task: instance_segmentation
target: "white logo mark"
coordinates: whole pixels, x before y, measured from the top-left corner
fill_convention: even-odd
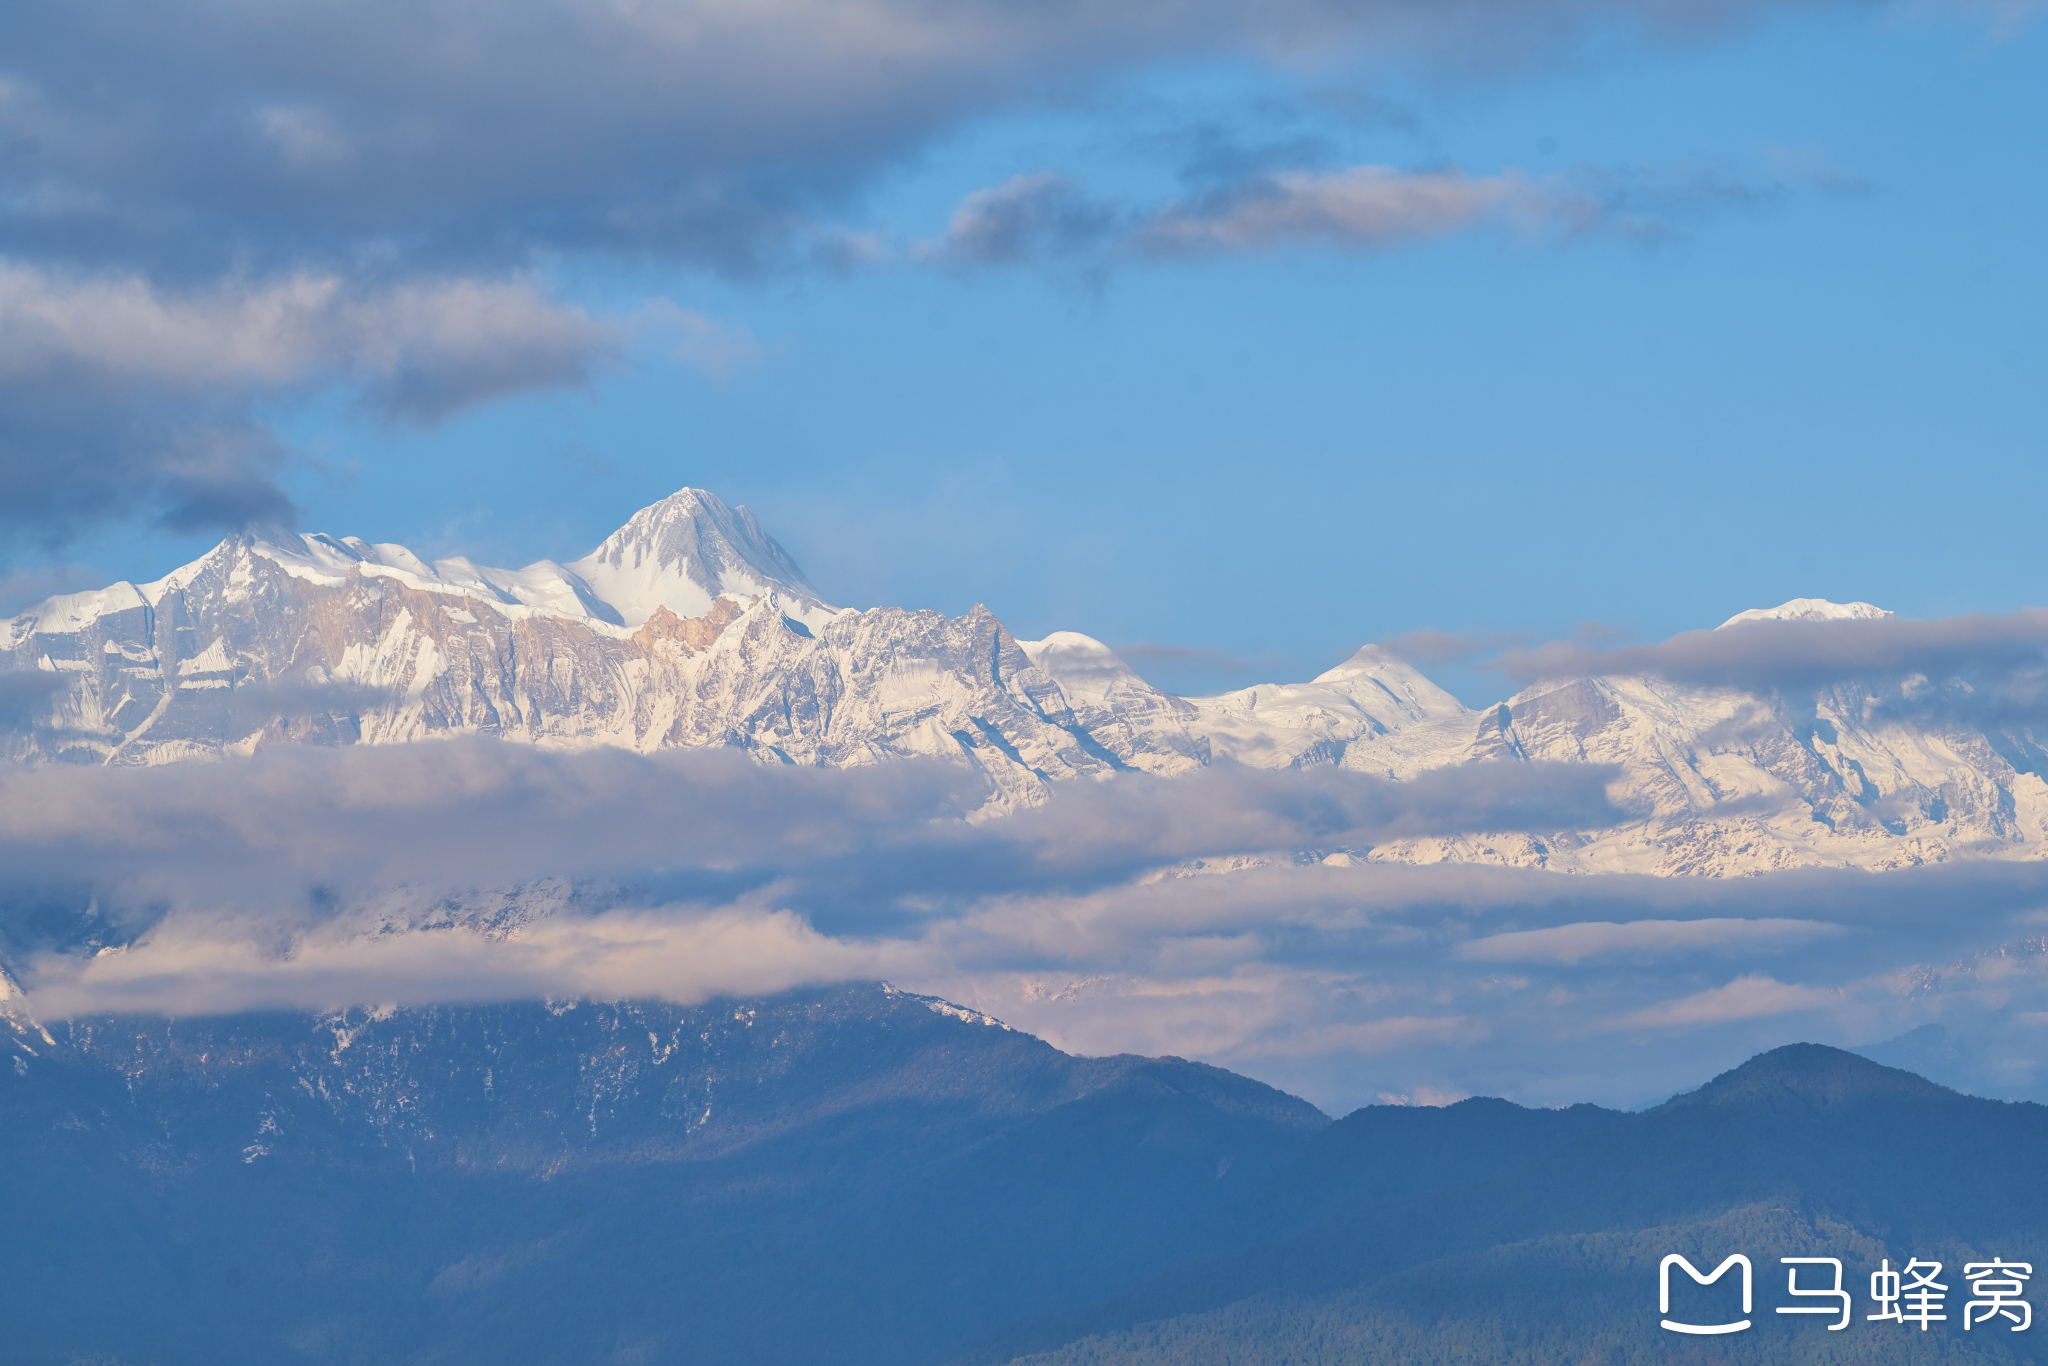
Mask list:
[[[1746,1315],[1752,1311],[1752,1267],[1748,1258],[1741,1254],[1730,1255],[1710,1274],[1704,1275],[1682,1255],[1670,1254],[1663,1259],[1659,1270],[1660,1313],[1668,1315],[1670,1311],[1670,1271],[1674,1264],[1682,1268],[1699,1285],[1709,1285],[1716,1281],[1733,1266],[1740,1264],[1742,1275],[1742,1311]],[[1661,1327],[1674,1332],[1698,1335],[1719,1335],[1747,1329],[1752,1325],[1747,1317],[1737,1322],[1715,1325],[1698,1325],[1681,1323],[1664,1318]]]

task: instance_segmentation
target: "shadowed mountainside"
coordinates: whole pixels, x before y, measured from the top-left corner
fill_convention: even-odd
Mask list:
[[[1426,1171],[1466,1165],[1468,1179],[1424,1192],[1364,1181],[1351,1189],[1366,1201],[1289,1236],[1189,1263],[1118,1299],[999,1340],[962,1360],[1053,1366],[1307,1366],[1475,1363],[1806,1362],[2036,1359],[2045,1338],[2004,1325],[1962,1330],[1963,1265],[1996,1257],[2040,1264],[2048,1218],[2048,1107],[1972,1098],[1837,1049],[1798,1044],[1767,1053],[1695,1090],[1637,1115],[1589,1112],[1565,1142],[1540,1144],[1504,1169],[1457,1157],[1489,1129],[1504,1139],[1526,1121],[1493,1102],[1452,1107],[1422,1121],[1440,1132],[1417,1160]],[[1727,1337],[1681,1337],[1658,1327],[1658,1263],[1675,1251],[1709,1271],[1730,1253],[1744,1252],[1756,1266],[1753,1328]],[[1869,1274],[1888,1258],[1895,1269],[1915,1257],[1944,1262],[1949,1319],[1927,1331],[1867,1321]],[[1786,1256],[1841,1258],[1856,1318],[1838,1334],[1808,1316],[1786,1316]],[[1730,1305],[1679,1277],[1673,1312],[1709,1323],[1734,1318]],[[1368,1109],[1325,1131],[1294,1162],[1293,1174],[1373,1115]]]
[[[1074,1058],[962,1007],[872,984],[702,1005],[556,1003],[180,1020],[128,1018],[0,1027],[0,1283],[9,1290],[4,1363],[383,1362],[995,1363],[1283,1366],[1346,1362],[1813,1361],[2025,1358],[2035,1334],[1900,1331],[1858,1320],[1845,1334],[1779,1315],[1781,1255],[1840,1256],[1858,1300],[1878,1259],[2030,1260],[2048,1220],[2048,1108],[1973,1099],[1854,1055],[1809,1044],[1777,1050],[1640,1115],[1581,1106],[1546,1112],[1481,1098],[1434,1110],[1371,1106],[1332,1124],[1306,1103],[1222,1070],[1172,1059]],[[1743,1250],[1757,1265],[1756,1328],[1730,1339],[1676,1339],[1655,1326],[1656,1265],[1673,1250],[1706,1267]]]
[[[11,1019],[0,1076],[0,1282],[9,1288],[0,1362],[509,1361],[928,1362],[1017,1316],[1080,1301],[1220,1242],[1219,1205],[1329,1122],[1309,1104],[1222,1070],[1172,1059],[1077,1058],[960,1008],[869,984],[688,1008],[657,1004],[476,1006],[336,1015],[249,1015],[200,1020],[100,1019],[42,1028]]]

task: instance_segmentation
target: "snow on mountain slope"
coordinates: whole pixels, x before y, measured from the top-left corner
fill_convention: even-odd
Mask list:
[[[1894,613],[1863,602],[1839,604],[1823,599],[1802,598],[1791,600],[1775,608],[1765,609],[1752,609],[1736,614],[1721,624],[1720,629],[1746,622],[1772,620],[1793,621],[1864,620],[1891,619]]]
[[[1985,734],[1961,727],[1930,729],[1874,718],[1876,693],[1852,684],[1767,702],[1732,690],[1685,688],[1650,679],[1618,678],[1580,681],[1520,695],[1509,704],[1509,738],[1530,758],[1583,758],[1622,766],[1617,800],[1649,811],[1645,821],[1608,835],[1584,855],[1587,865],[1664,873],[1735,873],[1796,866],[1902,867],[1986,852],[2038,858],[2048,851],[2048,787],[2035,771],[2043,752],[2024,736],[2004,754]]]
[[[1879,690],[1849,683],[1802,694],[1759,697],[1735,689],[1691,687],[1652,677],[1612,676],[1545,681],[1479,717],[1478,731],[1457,761],[1496,758],[1613,764],[1620,771],[1610,797],[1640,816],[1612,830],[1490,840],[1484,858],[1574,871],[1730,875],[1802,866],[1905,867],[1965,856],[2048,857],[2048,752],[2028,731],[1989,733],[1961,725],[1922,727],[1887,714]],[[1873,606],[1805,599],[1738,615],[1730,621],[1874,619],[1891,615]],[[1374,852],[1377,856],[1402,859],[1482,858],[1475,840],[1419,841]]]
[[[1102,643],[1070,631],[1019,643],[985,607],[955,619],[929,611],[833,609],[750,514],[690,488],[641,511],[585,559],[503,571],[455,558],[428,563],[403,547],[271,529],[242,532],[158,582],[59,596],[0,624],[0,671],[51,674],[48,702],[0,715],[0,759],[142,765],[225,756],[279,743],[393,743],[471,733],[551,746],[740,747],[764,763],[847,766],[918,754],[966,764],[985,774],[997,807],[1038,802],[1061,780],[1137,770],[1167,777],[1221,761],[1273,768],[1331,765],[1399,780],[1453,764],[1547,761],[1614,765],[1613,799],[1636,815],[1615,829],[1406,841],[1341,853],[1354,859],[1507,862],[1567,870],[1727,875],[1806,865],[1895,867],[1975,855],[2033,858],[2048,852],[2048,751],[2028,732],[1910,724],[1866,686],[1774,698],[1627,676],[1542,681],[1491,709],[1470,710],[1394,654],[1371,644],[1308,683],[1263,684],[1208,698],[1178,699],[1150,685]],[[1888,615],[1869,604],[1800,599],[1730,621],[1868,619]]]
[[[1195,705],[1152,687],[1104,644],[1078,632],[1056,632],[1037,642],[1018,642],[1030,662],[1051,679],[1070,718],[1074,733],[1112,759],[1119,768],[1135,768],[1163,775],[1189,771],[1210,762],[1210,745],[1192,729],[1198,714]]]
[[[427,564],[407,548],[393,544],[368,544],[356,538],[337,538],[323,534],[303,535],[281,528],[257,528],[248,533],[248,551],[278,565],[290,576],[326,587],[340,587],[353,572],[372,578],[392,578],[415,590],[482,599],[494,609],[527,608],[531,614],[568,617],[623,626],[619,610],[596,596],[586,582],[553,561],[541,561],[520,570],[484,568],[460,556]]]
[[[1305,684],[1265,684],[1191,702],[1197,713],[1189,729],[1218,759],[1274,768],[1325,764],[1402,780],[1435,767],[1481,762],[1600,763],[1617,768],[1611,799],[1636,817],[1609,830],[1414,839],[1338,853],[1354,860],[1503,863],[1577,872],[1731,875],[1802,866],[1902,867],[1966,856],[2048,857],[2048,753],[2030,734],[1988,734],[1963,726],[1925,728],[1884,716],[1878,692],[1848,684],[1794,697],[1759,698],[1737,690],[1689,687],[1650,677],[1617,676],[1544,681],[1489,709],[1470,710],[1389,652],[1368,645],[1344,664]],[[1730,620],[1865,620],[1891,615],[1869,604],[1797,599],[1777,607],[1743,612]]]
[[[642,512],[581,566],[602,562],[608,601],[575,568],[544,562],[520,571],[484,570],[459,559],[427,564],[402,547],[266,530],[239,534],[159,582],[55,600],[0,624],[0,669],[52,671],[66,680],[34,724],[0,732],[5,757],[38,761],[151,764],[245,752],[276,742],[398,743],[440,735],[477,734],[562,746],[617,745],[643,751],[682,746],[739,746],[772,763],[854,765],[897,755],[930,755],[966,763],[987,774],[999,804],[1041,800],[1054,780],[1130,767],[1170,773],[1199,766],[1207,756],[1181,725],[1106,723],[1097,735],[1078,722],[1068,698],[984,608],[954,620],[929,611],[838,611],[819,601],[791,560],[745,515],[691,489]],[[1141,684],[1168,718],[1180,706]],[[1116,715],[1142,713],[1127,697]]]
[[[1375,645],[1365,645],[1342,664],[1303,684],[1265,684],[1192,701],[1199,714],[1196,731],[1208,739],[1215,755],[1260,767],[1305,767],[1328,763],[1401,777],[1457,759],[1477,715],[1401,659]]]
[[[776,593],[788,600],[787,614],[815,627],[835,613],[822,603],[794,560],[763,530],[749,509],[728,507],[704,490],[688,488],[640,511],[589,555],[565,567],[615,611],[622,624],[637,628],[663,607],[682,619],[704,615],[721,596],[745,599]]]

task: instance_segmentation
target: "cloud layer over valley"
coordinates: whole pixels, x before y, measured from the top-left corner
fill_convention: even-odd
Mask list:
[[[133,1010],[191,1014],[258,1008],[558,997],[702,999],[832,980],[882,978],[972,1005],[1079,1052],[1179,1053],[1247,1071],[1339,1108],[1387,1095],[1507,1094],[1524,1100],[1642,1102],[1718,1063],[1793,1037],[1862,1045],[1930,1023],[2024,1031],[2048,1017],[2048,867],[1965,863],[1883,875],[1815,870],[1737,879],[1574,877],[1511,868],[1376,863],[1371,846],[1399,836],[1546,827],[1567,811],[1589,825],[1611,817],[1599,768],[1472,765],[1399,786],[1355,773],[1217,769],[1184,778],[1067,785],[1045,807],[963,821],[982,796],[961,768],[904,761],[844,771],[760,767],[731,752],[564,754],[467,740],[379,749],[287,749],[220,764],[143,770],[17,769],[0,777],[0,872],[10,889],[9,959],[42,1016]],[[2040,1080],[2007,1067],[2005,1089],[2031,1093]]]

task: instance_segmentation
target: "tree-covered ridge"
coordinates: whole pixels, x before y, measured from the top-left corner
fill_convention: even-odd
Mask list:
[[[2036,1359],[2048,1337],[2000,1322],[1963,1331],[1964,1265],[1993,1258],[2048,1263],[2048,1108],[1972,1098],[1839,1050],[1802,1044],[1776,1050],[1642,1114],[1613,1117],[1564,1144],[1458,1186],[1344,1211],[1303,1232],[1178,1270],[1066,1324],[1087,1328],[1055,1346],[1062,1329],[1047,1324],[1035,1349],[987,1358],[1050,1366],[1116,1361],[1131,1366],[1449,1366],[1453,1363],[1811,1362]],[[1657,1310],[1658,1263],[1674,1251],[1708,1272],[1731,1252],[1746,1252],[1756,1269],[1751,1330],[1696,1339],[1662,1331]],[[1887,1258],[1895,1269],[1915,1257],[1943,1262],[1948,1320],[1927,1330],[1869,1321],[1868,1276]],[[1810,1316],[1778,1316],[1776,1308],[1803,1303],[1786,1295],[1787,1255],[1840,1258],[1855,1320],[1838,1334]],[[1707,1294],[1679,1279],[1673,1299],[1715,1319]],[[1371,1112],[1360,1112],[1318,1137],[1317,1147]]]
[[[1436,1109],[1371,1106],[1335,1122],[1271,1087],[1181,1059],[1076,1058],[969,1011],[873,984],[698,1005],[546,1003],[299,1015],[0,1024],[0,1282],[8,1296],[0,1363],[595,1363],[1153,1364],[1775,1362],[2024,1358],[2040,1335],[1959,1330],[1962,1281],[1949,1275],[1951,1322],[1926,1335],[1858,1321],[1844,1334],[1773,1312],[1785,1301],[1781,1255],[1839,1256],[1858,1300],[1878,1259],[2033,1260],[2048,1219],[2048,1109],[1973,1099],[1832,1048],[1781,1048],[1650,1111],[1535,1110],[1484,1098]],[[1681,1340],[1656,1328],[1656,1263],[1673,1251],[1708,1269],[1736,1250],[1756,1265],[1754,1329],[1728,1338]],[[1674,1311],[1714,1314],[1709,1292],[1679,1284]]]

